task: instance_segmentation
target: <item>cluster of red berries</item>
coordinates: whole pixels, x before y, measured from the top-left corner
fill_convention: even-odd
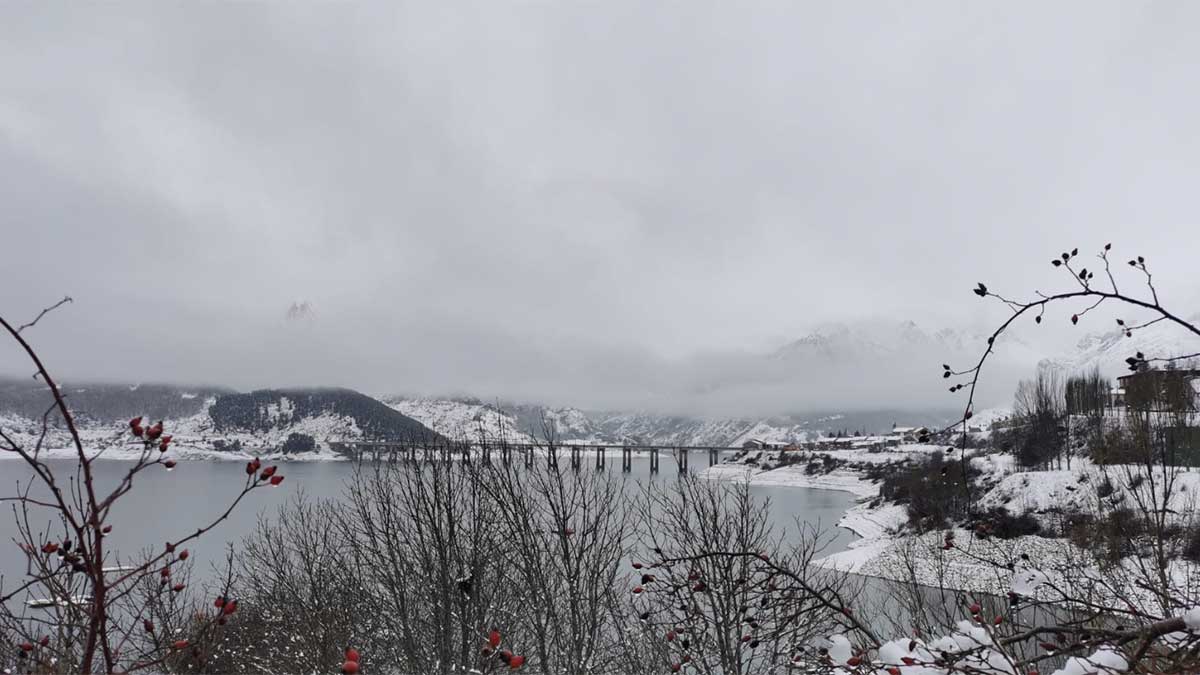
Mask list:
[[[37,645],[28,641],[20,643],[18,646],[19,648],[18,657],[24,659],[29,655],[39,646],[43,648],[48,647],[50,640],[49,636],[43,636],[37,641]]]
[[[510,671],[518,669],[524,665],[526,660],[526,656],[514,654],[509,650],[505,649],[498,652],[496,651],[499,647],[501,643],[501,633],[496,629],[492,629],[489,634],[485,645],[482,650],[482,654],[485,658],[495,654],[500,661],[509,667]]]
[[[159,452],[166,452],[173,438],[171,435],[164,435],[163,423],[161,420],[148,428],[142,426],[143,417],[139,416],[130,420],[129,424],[132,434],[137,438],[142,439],[145,444],[149,447],[157,445]]]
[[[360,662],[360,656],[359,651],[352,647],[348,647],[345,651],[345,660],[342,666],[341,672],[345,675],[354,675],[359,672]]]
[[[258,478],[259,481],[269,481],[272,486],[277,486],[284,480],[284,476],[280,475],[276,475],[277,470],[277,466],[274,465],[262,468],[260,459],[256,458],[247,463],[245,471],[248,476],[252,476],[262,470]]]
[[[174,436],[163,434],[164,428],[161,420],[148,428],[142,426],[143,417],[139,416],[129,420],[130,430],[134,437],[142,440],[144,447],[148,451],[156,447],[160,453],[167,453]],[[167,459],[162,463],[166,469],[171,470],[177,465],[173,459]]]

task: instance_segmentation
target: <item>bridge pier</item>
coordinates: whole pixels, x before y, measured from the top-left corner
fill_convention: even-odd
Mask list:
[[[557,469],[558,465],[558,461],[556,447],[552,446],[548,446],[547,459],[547,463],[548,467]]]
[[[711,467],[717,464],[719,459],[719,453],[717,449],[709,447],[708,450],[708,456],[709,466]]]
[[[622,472],[627,473],[631,472],[632,466],[632,450],[628,447],[622,447]]]
[[[656,474],[659,472],[659,451],[656,447],[650,449],[650,474]]]
[[[606,462],[606,448],[602,447],[596,447],[595,469],[604,471]]]
[[[686,448],[676,448],[676,454],[678,473],[683,476],[689,472],[689,450]]]
[[[579,446],[572,445],[570,450],[571,454],[571,468],[577,472],[581,469],[582,459],[582,451]]]

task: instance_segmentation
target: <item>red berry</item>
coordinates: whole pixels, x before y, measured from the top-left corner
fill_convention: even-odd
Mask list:
[[[981,606],[978,604],[973,604],[969,606],[969,610],[972,615],[978,615],[981,611]]]
[[[360,658],[360,654],[356,649],[352,647],[348,647],[345,651],[345,660],[348,661],[359,662]]]
[[[226,599],[222,596],[217,596],[214,601],[214,607],[219,608],[223,608],[226,604]]]
[[[512,655],[509,661],[509,666],[511,670],[515,670],[521,667],[525,662],[525,657],[521,655]]]
[[[1003,618],[1002,616],[998,616],[994,618],[993,624],[998,626],[999,625],[1003,622]]]
[[[671,671],[674,672],[680,672],[681,668],[681,664],[679,663],[675,663],[671,665]]]
[[[189,640],[183,639],[182,640],[178,640],[173,643],[172,648],[177,650],[181,650],[187,648],[189,644]]]
[[[853,656],[845,662],[846,664],[852,667],[858,666],[861,662],[861,658],[857,656]]]
[[[106,525],[101,530],[102,534],[107,534],[111,533],[112,529],[113,529],[111,525]]]
[[[570,536],[574,534],[576,532],[571,528],[564,528],[562,533],[566,536]]]
[[[671,630],[673,631],[668,631],[666,635],[666,639],[668,642],[673,641],[676,639],[676,635],[675,631]]]
[[[277,467],[273,465],[262,470],[260,477],[260,480],[267,480],[276,473]]]
[[[131,429],[137,428],[141,426],[142,416],[138,416],[129,420],[129,425]]]
[[[639,570],[643,568],[643,564],[638,562],[635,562],[631,564],[634,569],[639,569]]]
[[[146,632],[153,633],[155,629],[154,624],[149,619],[145,619],[143,623],[144,628]]]
[[[45,647],[49,645],[50,640],[49,636],[44,636],[39,640],[39,644],[43,647]]]
[[[226,602],[223,609],[225,615],[231,615],[236,612],[238,604],[236,600],[231,600]]]
[[[897,667],[892,666],[888,668],[886,672],[890,675],[902,675],[902,671]]]
[[[345,661],[342,666],[342,672],[346,675],[353,675],[358,672],[359,668],[359,663],[356,661]]]
[[[270,483],[273,486],[277,486],[282,483],[285,477],[281,475],[271,476]]]
[[[180,583],[173,586],[172,591],[177,593],[182,591],[186,588],[185,584]]]
[[[180,560],[185,560],[189,557],[189,553],[187,549],[185,549],[179,553],[178,558]]]
[[[25,652],[30,652],[34,649],[34,645],[28,642],[20,643],[20,649]]]
[[[169,470],[174,468],[177,464],[174,460],[168,460],[163,463],[163,464],[165,468]]]
[[[638,594],[642,593],[644,589],[640,586],[636,586],[632,591],[634,594]]]
[[[490,647],[494,650],[498,647],[501,641],[501,636],[500,632],[496,629],[492,629],[489,634],[488,639],[488,643]]]
[[[49,555],[55,553],[59,547],[57,543],[52,542],[48,542],[42,546],[42,552]]]
[[[910,657],[901,657],[902,664],[909,666],[916,664],[916,660]]]
[[[163,434],[163,428],[161,420],[152,426],[146,431],[146,437],[150,440],[156,440]]]

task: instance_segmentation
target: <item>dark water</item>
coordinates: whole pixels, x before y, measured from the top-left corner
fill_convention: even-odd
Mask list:
[[[115,527],[107,541],[109,549],[124,557],[132,557],[148,547],[160,551],[165,541],[206,525],[222,513],[241,488],[245,478],[243,462],[205,461],[183,461],[171,472],[156,467],[139,474],[132,491],[118,502],[107,522]],[[195,573],[206,576],[212,565],[223,562],[226,542],[236,542],[252,530],[260,514],[270,516],[300,490],[313,497],[339,497],[346,481],[353,480],[354,466],[348,462],[282,462],[279,472],[287,477],[279,487],[251,492],[231,517],[199,540],[188,545],[196,564]],[[850,493],[822,489],[756,486],[751,489],[756,497],[769,499],[769,516],[777,532],[794,535],[796,518],[811,524],[820,524],[832,537],[826,552],[842,551],[855,536],[835,527],[837,520],[855,501]],[[25,558],[13,541],[17,531],[11,503],[0,504],[0,574],[6,578],[5,588],[24,574]],[[18,479],[24,484],[32,473],[20,460],[0,459],[0,497],[13,495]],[[128,462],[100,460],[94,464],[98,487],[111,489],[131,466]],[[62,537],[62,527],[50,521],[53,514],[45,509],[30,508],[30,524],[35,532],[50,532],[55,537]],[[632,472],[626,475],[626,480],[642,482],[650,480],[648,458],[635,458]],[[69,460],[48,461],[60,482],[75,475],[76,462]],[[676,466],[665,460],[656,481],[677,480]],[[620,458],[609,458],[608,471],[620,474]],[[584,471],[596,470],[585,465]]]

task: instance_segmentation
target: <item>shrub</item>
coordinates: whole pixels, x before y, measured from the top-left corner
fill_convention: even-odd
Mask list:
[[[897,467],[895,471],[883,476],[880,494],[883,499],[907,505],[910,525],[921,532],[937,529],[942,529],[955,522],[960,522],[969,514],[974,482],[979,472],[967,463],[964,475],[964,462],[948,461],[940,454],[935,454],[904,467]]]
[[[316,449],[316,443],[313,437],[305,434],[297,433],[291,433],[281,447],[280,450],[284,455],[300,453],[311,452]]]
[[[1022,536],[1036,535],[1041,533],[1042,527],[1037,518],[1027,513],[1013,515],[1005,507],[995,507],[982,515],[975,525],[976,533],[983,538],[993,536],[1002,539],[1010,539]]]

